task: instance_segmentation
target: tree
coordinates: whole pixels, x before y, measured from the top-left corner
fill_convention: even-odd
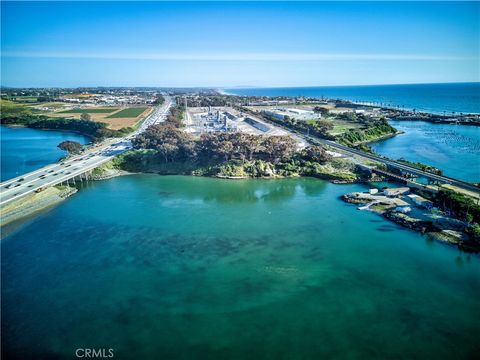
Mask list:
[[[62,141],[58,146],[59,149],[66,151],[71,154],[76,154],[80,153],[82,149],[82,145],[79,143],[75,141]]]
[[[149,149],[156,150],[161,155],[166,162],[178,160],[193,156],[194,154],[194,147],[193,140],[190,135],[176,128],[170,124],[164,124],[153,125],[146,129],[146,131],[136,137],[133,141],[134,147],[138,149]]]
[[[357,114],[353,112],[345,112],[343,113],[338,115],[337,117],[341,120],[350,121],[354,122],[357,121]]]
[[[234,146],[232,142],[233,137],[231,136],[234,134],[222,133],[216,133],[214,134],[206,134],[202,135],[199,143],[197,147],[199,155],[204,159],[214,158],[219,159],[223,159],[227,161],[233,156],[234,150]]]
[[[153,105],[161,105],[165,102],[165,98],[161,95],[158,95],[154,101]]]
[[[239,147],[240,147],[248,160],[252,160],[255,155],[260,153],[263,149],[262,140],[264,139],[260,136],[248,134],[241,134],[241,138],[240,138],[242,141]]]
[[[81,120],[90,121],[92,120],[91,115],[88,113],[82,113],[80,117]]]
[[[319,120],[314,124],[315,128],[315,129],[320,135],[324,136],[328,135],[329,131],[331,131],[334,127],[333,123],[330,121],[323,120]]]
[[[176,127],[177,128],[179,128],[183,126],[183,108],[181,108],[177,106],[178,107],[172,107],[169,114],[168,115],[165,122],[170,124]]]
[[[326,108],[318,106],[315,106],[313,110],[315,113],[319,113],[323,116],[328,114],[329,112],[330,111]]]
[[[316,162],[323,164],[324,163],[331,159],[332,156],[328,154],[322,146],[317,146],[311,145],[304,149],[301,153],[301,155],[304,160]]]
[[[277,164],[280,160],[291,157],[296,151],[297,145],[295,141],[289,136],[268,136],[262,143],[263,147],[263,151],[267,158],[269,160]]]

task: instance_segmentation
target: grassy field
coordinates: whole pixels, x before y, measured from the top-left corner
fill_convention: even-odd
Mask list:
[[[45,107],[51,108],[60,109],[64,107],[65,105],[64,103],[58,102],[44,102],[46,103],[42,103],[30,105],[28,105],[32,108],[47,108]]]
[[[84,113],[111,113],[119,109],[117,108],[92,108],[88,109],[74,109],[60,112],[63,113],[81,114]]]
[[[116,130],[126,127],[133,127],[138,126],[142,119],[144,119],[151,111],[151,107],[137,107],[120,109],[120,107],[104,108],[75,109],[62,111],[60,108],[66,104],[53,102],[32,105],[27,103],[20,103],[16,101],[1,99],[0,104],[2,117],[26,115],[44,115],[53,118],[80,119],[81,113],[90,113],[92,121],[106,123],[109,129]],[[48,106],[49,110],[42,110]]]
[[[333,124],[333,128],[329,133],[332,135],[339,135],[351,129],[363,128],[363,126],[362,125],[358,123],[341,120],[330,117],[326,118],[324,118],[321,120],[329,121]],[[314,124],[318,120],[307,120],[306,122],[310,124]]]
[[[0,108],[2,116],[2,117],[15,116],[22,114],[31,114],[32,112],[30,107],[25,104],[2,99],[1,101],[0,99]]]
[[[330,132],[331,135],[339,135],[349,130],[350,129],[354,129],[363,128],[363,126],[362,125],[357,123],[344,121],[343,120],[339,120],[335,119],[337,120],[333,120],[334,127]]]
[[[37,97],[33,96],[13,96],[9,97],[7,96],[3,96],[2,99],[14,101],[21,103],[33,103],[37,102]]]
[[[142,114],[146,109],[147,111],[147,107],[132,107],[134,108],[130,108],[124,109],[109,116],[106,118],[135,118]]]

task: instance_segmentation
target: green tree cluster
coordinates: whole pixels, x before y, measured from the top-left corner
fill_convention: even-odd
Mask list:
[[[136,149],[148,149],[155,150],[167,162],[181,161],[187,159],[204,163],[214,160],[219,162],[237,159],[243,162],[247,160],[260,159],[276,163],[289,158],[296,152],[296,143],[290,136],[274,136],[268,137],[239,133],[205,133],[197,140],[174,125],[171,121],[166,123],[150,126],[146,131],[139,135],[133,140],[133,144]]]
[[[368,122],[367,128],[363,129],[350,129],[337,137],[337,141],[348,146],[355,146],[359,144],[365,143],[376,140],[382,137],[396,134],[396,129],[389,124],[386,119],[381,119],[377,120]]]
[[[157,95],[155,99],[153,104],[156,105],[161,105],[165,102],[165,98],[161,95]]]
[[[79,154],[82,150],[82,146],[79,142],[73,141],[68,141],[68,140],[60,143],[58,146],[59,149],[66,151],[70,154]]]

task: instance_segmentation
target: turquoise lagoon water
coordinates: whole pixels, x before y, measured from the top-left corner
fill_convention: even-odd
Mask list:
[[[12,127],[0,126],[1,150],[1,170],[0,182],[37,169],[57,161],[67,153],[57,148],[57,145],[63,141],[69,140],[79,142],[85,144],[90,141],[87,137],[77,134],[69,132],[39,130],[27,128]]]
[[[387,222],[375,214],[360,211],[338,199],[342,193],[365,189],[363,185],[335,185],[317,179],[255,180],[236,181],[176,176],[136,175],[92,183],[56,208],[40,215],[1,240],[2,312],[2,351],[4,357],[14,354],[21,358],[71,359],[76,348],[112,348],[117,359],[407,359],[472,359],[480,352],[480,262],[478,256],[469,255]]]
[[[294,96],[323,97],[335,99],[342,99],[359,102],[371,102],[380,103],[384,106],[401,107],[423,111],[439,113],[447,112],[468,113],[480,113],[480,83],[474,83],[417,84],[392,85],[350,86],[295,87],[273,88],[240,88],[224,89],[228,93],[239,95],[274,96]]]
[[[405,133],[389,139],[370,144],[373,149],[378,153],[393,159],[405,158],[410,161],[433,165],[443,170],[445,175],[471,182],[480,182],[480,127],[464,125],[436,124],[420,121],[390,121],[391,125]]]

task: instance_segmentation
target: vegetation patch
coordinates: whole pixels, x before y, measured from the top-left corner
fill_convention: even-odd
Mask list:
[[[150,172],[162,174],[178,174],[235,178],[254,177],[277,177],[310,176],[343,182],[351,182],[357,180],[356,166],[352,163],[345,159],[334,159],[320,146],[311,146],[298,152],[294,139],[288,136],[272,136],[268,137],[238,133],[216,133],[204,134],[199,138],[194,138],[180,129],[177,116],[182,111],[173,111],[173,115],[167,118],[165,123],[152,126],[136,138],[133,142],[135,150],[130,151],[118,157],[108,165],[118,169],[133,172]]]
[[[135,130],[131,127],[123,127],[117,130],[107,129],[108,124],[104,122],[85,119],[83,117],[87,117],[88,113],[81,113],[82,119],[75,119],[59,117],[50,117],[34,111],[30,107],[20,104],[5,100],[1,100],[1,104],[0,123],[7,125],[22,125],[30,128],[54,130],[65,130],[80,133],[89,137],[95,141],[110,137],[119,137],[124,136]]]
[[[137,117],[143,113],[147,108],[148,107],[131,107],[133,108],[129,108],[121,110],[107,117],[108,118],[133,118]]]
[[[71,113],[75,114],[92,113],[111,113],[119,109],[117,108],[93,108],[89,109],[73,109],[65,111],[59,112],[63,114],[64,113],[66,114]]]
[[[338,142],[348,146],[354,146],[371,142],[397,134],[397,130],[388,123],[386,119],[382,119],[373,121],[364,129],[350,129],[335,138]]]

